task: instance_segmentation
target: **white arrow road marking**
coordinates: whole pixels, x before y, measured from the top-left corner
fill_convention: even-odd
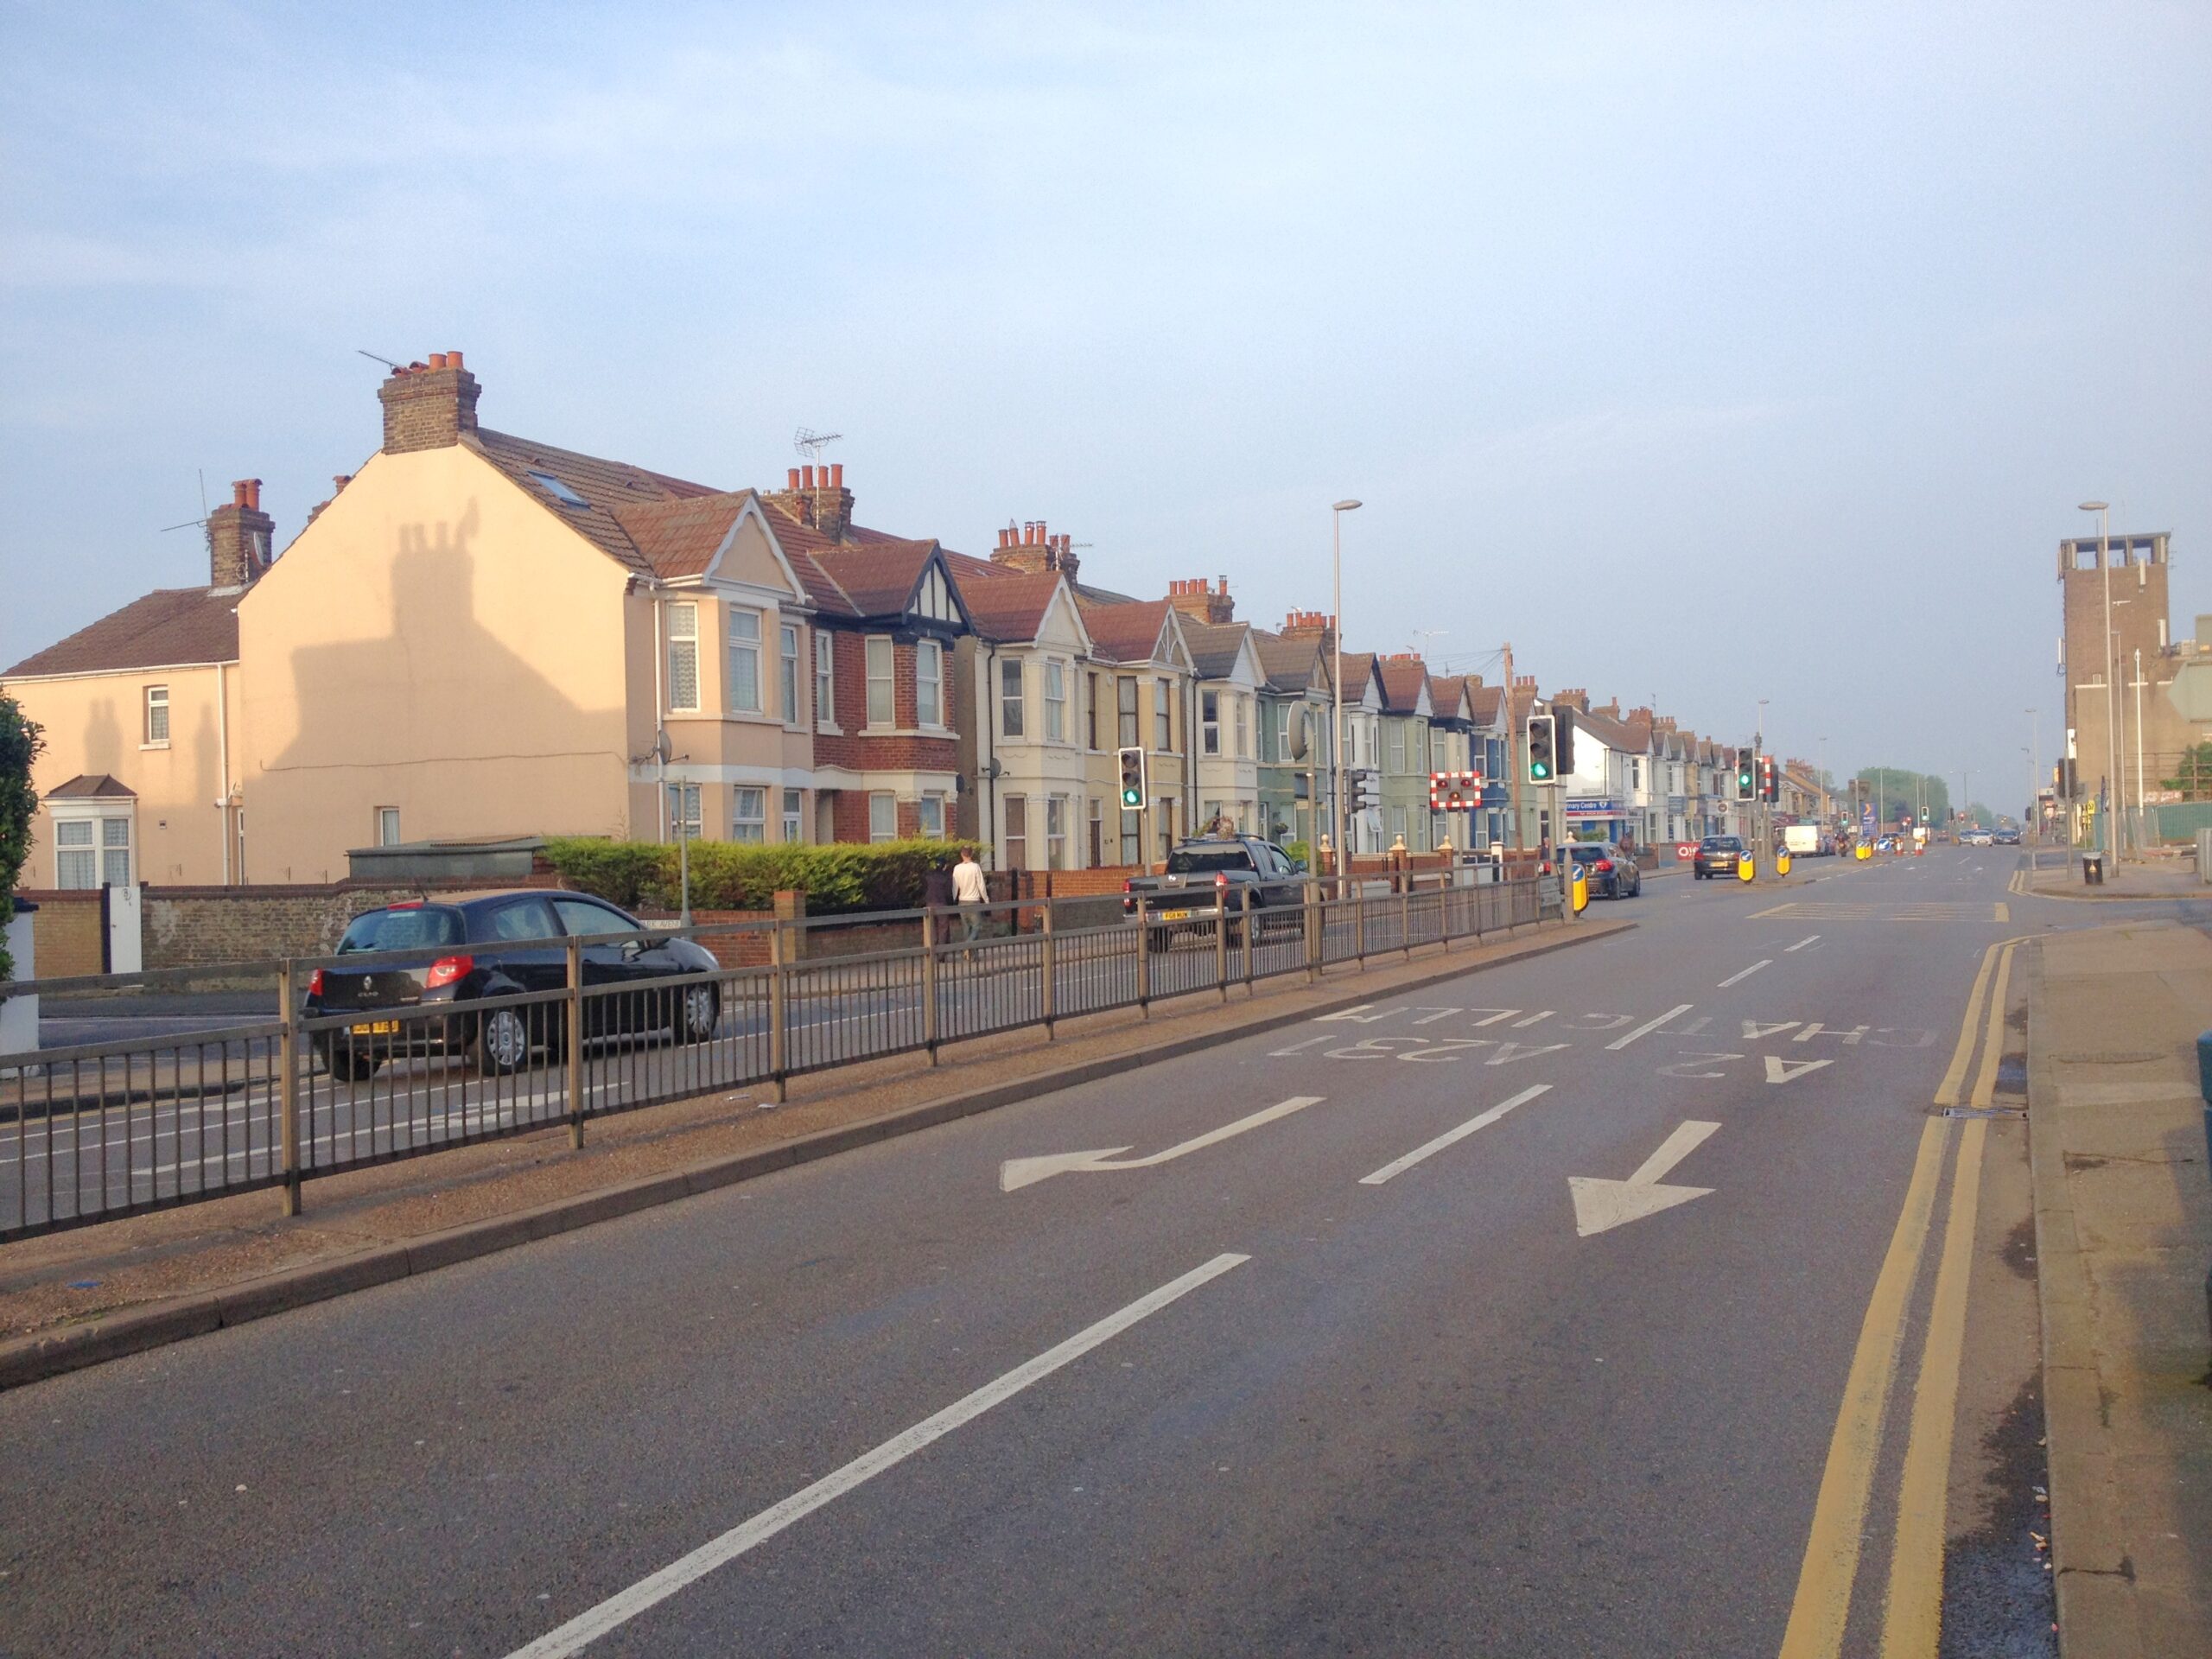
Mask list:
[[[1756,973],[1771,963],[1771,959],[1763,959],[1719,983],[1720,988],[1729,988]]]
[[[1378,1185],[1433,1155],[1504,1116],[1512,1110],[1548,1091],[1552,1085],[1535,1085],[1449,1130],[1360,1179],[1362,1185]]]
[[[1249,1260],[1248,1255],[1225,1253],[1161,1287],[998,1377],[839,1468],[518,1649],[510,1659],[569,1659],[597,1639],[777,1535],[807,1516],[1053,1373],[1198,1287]]]
[[[1608,1052],[1624,1049],[1635,1041],[1657,1029],[1681,1014],[1689,1012],[1694,1004],[1683,1004],[1676,1007],[1628,1033],[1605,1046]]]
[[[1692,1120],[1681,1124],[1626,1181],[1581,1177],[1569,1177],[1580,1236],[1586,1237],[1708,1194],[1713,1189],[1660,1185],[1661,1179],[1721,1126],[1715,1122]]]
[[[1766,1080],[1770,1084],[1779,1084],[1833,1063],[1830,1059],[1790,1062],[1773,1055],[1764,1056]]]
[[[1117,1160],[1117,1155],[1130,1149],[1126,1147],[1065,1153],[1005,1160],[1001,1166],[1001,1192],[1011,1192],[1063,1173],[1131,1170],[1155,1166],[1218,1143],[1317,1103],[1325,1097],[1297,1096],[1166,1149],[1141,1158]]]

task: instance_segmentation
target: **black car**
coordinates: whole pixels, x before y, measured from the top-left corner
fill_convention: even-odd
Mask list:
[[[1697,879],[1720,878],[1732,880],[1737,876],[1737,866],[1745,849],[1742,837],[1731,835],[1709,835],[1701,839],[1693,861],[1693,874]]]
[[[1617,899],[1638,896],[1641,889],[1640,868],[1618,844],[1609,842],[1573,842],[1568,849],[1574,862],[1584,868],[1592,895]]]
[[[533,1049],[556,1050],[564,1039],[560,1004],[549,1002],[473,1012],[470,1003],[566,987],[568,937],[581,939],[583,987],[634,985],[637,995],[589,997],[587,1035],[666,1030],[685,1041],[702,1040],[714,1033],[720,1012],[718,986],[709,981],[658,988],[659,982],[717,969],[714,955],[688,938],[649,933],[637,918],[601,900],[575,893],[536,890],[398,904],[365,912],[349,924],[335,955],[406,952],[397,963],[385,959],[351,970],[340,961],[313,971],[304,1007],[308,1017],[391,1009],[392,1016],[314,1034],[315,1051],[332,1076],[346,1080],[366,1078],[389,1059],[426,1054],[466,1055],[485,1073],[510,1073],[526,1064]],[[455,1011],[446,1018],[406,1017],[405,1010],[448,1005]]]

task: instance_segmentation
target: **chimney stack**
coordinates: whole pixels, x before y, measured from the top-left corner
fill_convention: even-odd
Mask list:
[[[432,353],[429,363],[416,362],[394,371],[380,387],[378,396],[384,410],[384,453],[397,454],[450,447],[477,429],[478,382],[464,367],[461,352]]]
[[[234,482],[232,501],[210,512],[206,526],[210,563],[210,585],[219,589],[240,590],[250,585],[268,566],[271,559],[273,519],[259,508],[261,480],[250,479]]]
[[[1000,546],[993,551],[992,563],[1030,575],[1063,568],[1063,556],[1059,543],[1065,538],[1048,536],[1046,520],[1028,520],[1017,528],[1010,524],[1002,534]],[[1073,559],[1069,555],[1065,567],[1071,580],[1073,575]]]
[[[791,518],[819,531],[832,542],[845,542],[852,523],[853,496],[844,485],[842,462],[787,467],[785,489],[764,493],[765,499]]]

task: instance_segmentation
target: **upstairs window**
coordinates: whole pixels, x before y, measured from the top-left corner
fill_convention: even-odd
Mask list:
[[[1235,744],[1234,753],[1237,759],[1249,758],[1251,753],[1250,743],[1249,703],[1247,699],[1240,695],[1232,697]]]
[[[886,636],[872,636],[866,641],[867,698],[867,722],[871,728],[895,725],[894,653],[893,639]]]
[[[918,641],[915,649],[918,724],[925,728],[941,728],[944,724],[942,691],[942,645],[935,640]]]
[[[1117,679],[1118,747],[1135,747],[1141,744],[1140,721],[1138,705],[1138,685],[1135,677],[1124,676]]]
[[[376,809],[376,844],[382,847],[398,846],[402,842],[400,809],[385,805]]]
[[[699,672],[696,603],[686,601],[670,605],[666,611],[668,706],[671,712],[696,712],[699,707]]]
[[[1044,691],[1045,736],[1047,741],[1063,742],[1066,736],[1066,705],[1065,667],[1057,661],[1047,661],[1043,665]]]
[[[1173,683],[1165,677],[1155,680],[1154,702],[1154,750],[1167,753],[1173,749],[1172,715]]]
[[[151,685],[144,689],[143,742],[149,747],[165,747],[169,744],[170,727],[169,690],[165,685]]]
[[[1203,754],[1217,756],[1221,752],[1219,694],[1212,690],[1201,690],[1200,707],[1202,728],[1201,747]]]
[[[835,650],[834,635],[826,630],[817,629],[814,638],[816,685],[815,718],[817,725],[827,726],[835,724],[834,671]]]
[[[731,712],[757,714],[762,712],[760,692],[761,617],[758,611],[733,607],[728,613],[727,702]]]
[[[1002,737],[1011,739],[1023,737],[1026,731],[1026,712],[1023,668],[1019,659],[1005,659],[1000,664],[1001,733]]]
[[[789,724],[803,723],[803,712],[800,706],[800,655],[799,630],[796,625],[785,624],[779,627],[780,659],[780,711],[783,720]]]

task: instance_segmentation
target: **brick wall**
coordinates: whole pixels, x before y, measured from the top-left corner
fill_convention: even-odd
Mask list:
[[[834,630],[834,703],[842,736],[816,735],[816,763],[857,771],[951,772],[957,768],[957,741],[951,736],[861,736],[859,733],[867,721],[866,632]],[[896,726],[911,732],[918,723],[914,640],[894,637],[893,653],[893,716]],[[949,644],[943,652],[940,675],[940,714],[950,722],[956,653]],[[840,822],[839,839],[867,840],[863,803],[860,834],[849,836]]]
[[[440,892],[482,892],[484,883],[376,886],[348,883],[200,887],[148,886],[145,889],[141,934],[143,965],[149,970],[280,957],[321,956],[333,952],[346,925],[355,916],[385,905],[438,895]],[[501,886],[560,887],[557,877],[536,876],[504,882]]]
[[[39,906],[32,918],[35,975],[41,979],[100,975],[104,971],[101,909],[99,891],[19,891],[16,897]]]

